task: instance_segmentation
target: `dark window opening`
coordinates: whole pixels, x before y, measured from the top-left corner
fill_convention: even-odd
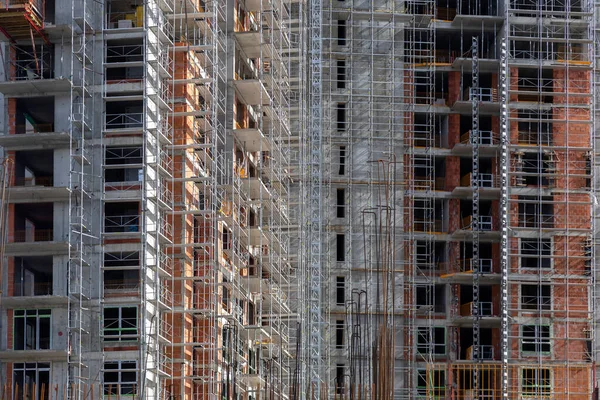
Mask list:
[[[345,261],[345,253],[346,249],[345,242],[345,235],[343,234],[337,234],[336,237],[336,261],[341,262]]]
[[[346,44],[346,20],[338,20],[337,35],[338,41],[338,45],[341,46],[345,46]]]
[[[345,277],[343,276],[340,276],[336,277],[336,304],[339,305],[344,305],[345,303],[346,298],[345,289]]]
[[[335,331],[335,344],[337,349],[339,349],[343,348],[344,342],[344,331],[345,329],[344,320],[336,320]]]
[[[13,386],[15,390],[13,400],[37,400],[50,398],[50,363],[41,363],[29,362],[27,363],[13,363]],[[33,390],[37,392],[35,395],[32,394]]]
[[[551,243],[551,239],[546,239],[536,238],[530,239],[522,238],[520,243],[521,257],[521,268],[540,268],[547,269],[551,268],[552,247]]]
[[[445,313],[445,285],[427,285],[425,286],[418,286],[416,292],[416,297],[417,311],[419,314],[428,312]]]
[[[105,341],[133,341],[137,340],[138,330],[137,307],[108,307],[104,309],[104,322],[103,329]]]
[[[521,287],[521,308],[525,310],[551,310],[551,285],[529,285],[523,284]]]
[[[527,368],[522,370],[522,392],[523,396],[543,396],[545,397],[550,395],[552,390],[550,369],[544,368]]]
[[[341,188],[342,189],[337,189],[336,194],[337,192],[337,199],[336,214],[337,218],[345,218],[345,214],[346,209],[345,202],[345,189]]]
[[[51,309],[34,309],[32,310],[14,310],[14,329],[13,350],[45,350],[50,349],[51,335]]]
[[[542,325],[524,325],[522,328],[522,332],[521,351],[526,352],[545,353],[549,353],[551,348],[550,335],[550,327]]]
[[[338,132],[343,131],[345,131],[347,127],[347,104],[345,103],[338,103],[337,106],[337,119],[336,117],[337,125],[337,130]]]
[[[340,146],[339,153],[339,170],[338,174],[341,175],[345,175],[346,159],[346,147],[344,146]]]
[[[343,364],[336,364],[336,374],[335,383],[336,393],[339,394],[343,394],[344,392],[344,375],[345,365]]]
[[[136,361],[116,361],[112,362],[104,362],[103,379],[103,389],[104,395],[114,396],[127,395],[135,395],[137,392],[137,365]]]
[[[423,355],[429,354],[436,355],[445,355],[446,351],[446,332],[444,327],[418,327],[417,338],[417,353]]]
[[[337,60],[337,88],[342,89],[346,88],[346,61],[344,60]]]

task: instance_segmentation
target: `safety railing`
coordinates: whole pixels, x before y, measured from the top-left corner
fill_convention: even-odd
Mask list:
[[[461,272],[472,272],[476,271],[480,273],[492,273],[492,269],[493,261],[492,259],[486,259],[480,258],[478,261],[479,267],[476,269],[474,265],[473,259],[469,259],[459,260],[459,264],[461,268]]]
[[[104,229],[105,233],[116,233],[139,232],[140,228],[140,215],[128,215],[110,216],[106,215],[104,221]]]
[[[31,187],[38,186],[53,187],[53,177],[51,176],[39,177],[14,177],[14,186],[24,186]]]
[[[143,127],[143,113],[130,113],[110,114],[106,114],[105,123],[105,127],[107,130],[116,129],[120,129],[139,128]]]
[[[39,296],[52,295],[53,288],[53,284],[50,280],[49,282],[37,282],[32,285],[24,283],[19,282],[14,284],[14,296]]]
[[[480,131],[477,137],[474,136],[472,131],[469,131],[463,134],[462,134],[460,139],[462,144],[467,144],[490,145],[495,145],[499,144],[499,136],[496,132],[490,131]]]
[[[487,302],[483,301],[478,303],[477,302],[478,306],[476,311],[475,303],[471,302],[461,305],[460,310],[460,316],[493,316],[494,308],[492,302]]]
[[[16,243],[29,242],[40,242],[53,241],[53,229],[36,229],[34,230],[15,230],[12,235],[8,236],[12,238],[12,242]]]
[[[491,345],[478,345],[478,359],[485,360],[494,360],[494,347]],[[476,347],[474,344],[466,349],[466,360],[474,360],[474,351]]]
[[[492,216],[482,216],[480,215],[478,220],[479,224],[479,231],[493,231],[493,220]],[[463,217],[462,221],[462,228],[460,229],[467,230],[473,230],[473,216],[468,216],[464,218]]]
[[[468,90],[468,101],[478,100],[482,102],[498,102],[499,96],[498,98],[498,93],[497,89],[491,88],[473,88],[469,87]]]

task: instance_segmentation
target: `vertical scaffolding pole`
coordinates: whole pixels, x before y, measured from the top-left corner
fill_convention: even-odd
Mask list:
[[[308,286],[308,314],[306,332],[307,337],[306,356],[308,382],[305,391],[306,397],[319,398],[321,387],[323,368],[322,351],[324,322],[322,312],[322,244],[321,238],[322,226],[321,210],[322,194],[322,42],[321,31],[322,27],[321,0],[313,0],[310,4],[310,47],[309,51],[310,67],[310,76],[309,103],[310,107],[308,153],[308,194],[309,200],[308,239],[309,253],[306,275]]]
[[[472,181],[471,179],[473,193],[472,208],[472,229],[473,241],[472,252],[473,274],[473,305],[472,309],[473,319],[473,359],[480,363],[479,345],[480,346],[479,324],[480,320],[479,297],[479,279],[480,275],[479,254],[479,161],[479,145],[480,141],[479,124],[479,103],[480,99],[479,80],[479,44],[477,36],[472,36],[472,86],[471,90],[472,112],[472,135],[471,139],[473,152],[472,157]],[[479,371],[477,367],[473,370],[473,389],[477,399],[479,395],[479,383],[478,379]]]

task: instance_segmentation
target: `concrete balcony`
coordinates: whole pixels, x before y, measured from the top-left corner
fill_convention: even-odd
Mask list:
[[[60,78],[38,79],[34,78],[30,79],[17,79],[8,81],[0,82],[0,93],[1,93],[8,97],[21,96],[38,95],[41,93],[55,93],[68,92],[71,88],[71,82],[68,78],[58,77]]]
[[[255,31],[247,31],[243,32],[235,32],[234,36],[239,47],[246,56],[248,58],[253,59],[257,58],[268,59],[272,58],[276,51],[273,45],[265,41],[266,38],[259,32]]]
[[[61,255],[68,254],[68,250],[69,246],[66,237],[61,240],[55,236],[52,229],[37,229],[33,231],[18,230],[9,235],[9,243],[6,244],[6,256],[32,256],[55,255]]]
[[[66,349],[60,350],[8,350],[0,351],[0,362],[26,362],[51,361],[64,362],[68,357],[68,353]]]
[[[479,173],[478,185],[480,198],[488,200],[500,198],[500,177],[491,173]],[[454,197],[469,198],[473,197],[473,178],[471,172],[461,177],[460,186],[455,187],[452,193]]]
[[[499,100],[497,89],[489,88],[468,88],[465,92],[465,94],[462,99],[457,100],[451,107],[452,111],[464,114],[470,114],[472,111],[473,103],[474,99],[479,101],[479,113],[485,115],[490,115],[499,114],[501,106]]]
[[[499,136],[496,132],[490,131],[479,131],[478,137],[474,137],[473,132],[470,130],[460,136],[460,143],[457,143],[452,149],[452,153],[456,155],[467,156],[472,156],[473,147],[476,143],[478,146],[479,154],[485,156],[494,156],[499,153],[499,149],[500,143]]]
[[[53,181],[52,177],[42,177],[22,178],[15,178],[15,185],[10,187],[9,192],[9,203],[30,203],[66,201],[69,199],[69,188],[65,186],[58,187],[53,185]]]
[[[4,307],[11,308],[32,308],[55,307],[66,307],[68,304],[68,296],[50,295],[41,295],[39,296],[11,296],[2,298],[2,303]]]
[[[255,128],[246,128],[244,129],[234,129],[233,134],[239,143],[243,145],[244,149],[249,152],[264,151],[270,151],[270,144],[268,138],[264,134],[261,129]]]
[[[267,200],[272,198],[271,190],[267,188],[267,187],[261,178],[257,177],[246,177],[248,178],[243,178],[241,182],[242,186],[242,190],[246,193],[251,200]]]
[[[264,84],[258,79],[243,79],[239,78],[232,81],[233,85],[239,98],[244,105],[270,105],[271,99]]]
[[[70,136],[68,132],[32,132],[32,133],[0,135],[0,146],[9,151],[40,149],[64,147],[68,147],[71,141]]]

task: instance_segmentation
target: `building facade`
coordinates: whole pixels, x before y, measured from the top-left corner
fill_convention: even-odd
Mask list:
[[[291,9],[288,2],[175,0],[161,1],[12,1],[0,6],[0,29],[4,35],[2,89],[4,110],[2,144],[10,175],[2,282],[0,398],[143,398],[147,399],[280,398],[287,392],[292,358],[288,351],[290,314],[286,293],[293,261],[289,256],[289,192],[290,104]]]
[[[2,198],[0,256],[0,399],[337,399],[588,399],[596,397],[597,315],[596,255],[598,74],[597,70],[599,6],[595,0],[346,0],[312,1],[268,0],[3,0],[0,7],[3,181],[9,195]]]

